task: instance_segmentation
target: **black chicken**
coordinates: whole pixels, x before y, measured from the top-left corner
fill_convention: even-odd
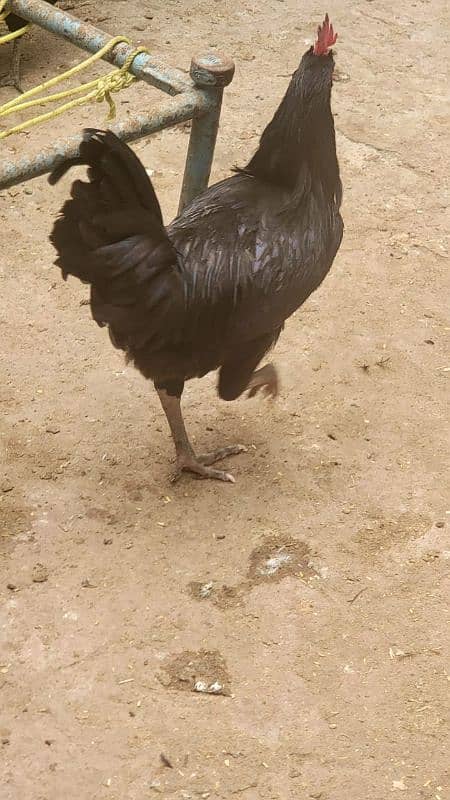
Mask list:
[[[48,178],[53,185],[72,165],[88,165],[89,182],[75,181],[50,237],[58,253],[57,263],[65,278],[70,274],[91,285],[92,316],[100,326],[108,326],[113,345],[123,350],[145,377],[153,380],[169,423],[176,450],[178,474],[185,469],[206,478],[235,481],[230,474],[210,467],[216,461],[246,449],[239,445],[227,447],[210,454],[196,457],[186,432],[179,404],[185,381],[219,368],[218,393],[223,400],[234,400],[247,390],[251,396],[261,389],[275,397],[278,386],[276,370],[271,364],[257,370],[259,362],[276,341],[287,319],[325,279],[340,245],[344,227],[339,211],[342,194],[330,101],[334,62],[330,47],[337,41],[327,15],[314,45],[305,54],[274,117],[262,135],[259,148],[246,167],[203,192],[165,229],[155,191],[139,159],[110,132],[86,130],[78,158],[64,161]]]
[[[23,91],[20,78],[21,46],[23,36],[13,40],[12,54],[9,72],[0,79],[0,87],[11,86],[15,87],[19,92]],[[5,19],[5,23],[10,32],[14,32],[22,28],[28,24],[25,20],[13,13],[9,13]],[[54,5],[58,0],[47,0],[49,4]]]

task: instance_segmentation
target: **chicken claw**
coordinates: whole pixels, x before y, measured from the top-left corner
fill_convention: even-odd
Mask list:
[[[175,474],[172,478],[172,482],[176,482],[180,478],[183,471],[188,471],[197,475],[201,478],[206,478],[220,480],[226,482],[236,483],[232,474],[221,470],[212,469],[210,465],[231,455],[236,455],[247,450],[246,446],[240,445],[232,445],[217,450],[207,454],[202,454],[197,457],[188,453],[180,453],[177,458],[177,466]]]
[[[264,396],[269,397],[273,400],[277,397],[279,390],[279,386],[278,375],[275,366],[272,364],[268,364],[254,372],[247,387],[248,391],[248,398],[254,397],[259,390],[263,390]]]

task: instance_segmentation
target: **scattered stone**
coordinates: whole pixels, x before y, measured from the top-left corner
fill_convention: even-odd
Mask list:
[[[47,581],[49,576],[48,570],[42,563],[38,563],[33,567],[32,576],[32,581],[35,583],[42,583]]]
[[[163,686],[180,691],[200,693],[214,695],[230,696],[230,680],[224,658],[219,651],[200,650],[198,651],[185,651],[170,658],[163,668],[163,672],[158,675],[158,679]]]
[[[221,694],[225,694],[223,685],[220,682],[216,681],[208,685],[205,681],[198,681],[194,684],[193,691],[200,693],[213,694],[219,695]]]

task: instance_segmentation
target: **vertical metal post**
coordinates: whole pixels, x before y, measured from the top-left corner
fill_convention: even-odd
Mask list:
[[[233,77],[235,68],[234,64],[230,59],[214,54],[195,58],[191,62],[190,74],[197,88],[201,89],[208,99],[209,110],[200,116],[193,116],[192,125],[178,212],[180,213],[187,204],[197,195],[207,187],[211,169],[217,135],[222,102],[223,88],[230,83]]]

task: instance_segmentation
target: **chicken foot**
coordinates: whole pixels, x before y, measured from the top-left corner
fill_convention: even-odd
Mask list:
[[[277,397],[279,390],[279,386],[278,375],[275,366],[272,364],[268,364],[263,367],[255,371],[252,376],[247,387],[248,391],[248,398],[255,396],[258,391],[263,390],[264,395],[273,399]]]
[[[165,390],[156,388],[170,428],[176,451],[176,470],[172,479],[173,483],[179,479],[183,471],[188,471],[198,475],[199,477],[219,480],[227,482],[236,483],[233,475],[225,471],[214,469],[211,465],[231,455],[235,455],[245,451],[245,445],[233,445],[221,448],[213,452],[196,456],[187,434],[181,410],[180,397],[169,395]]]
[[[0,87],[12,86],[17,89],[18,92],[22,93],[23,91],[20,81],[20,66],[21,56],[20,43],[18,39],[13,41],[13,47],[10,68],[8,73],[0,78]]]

